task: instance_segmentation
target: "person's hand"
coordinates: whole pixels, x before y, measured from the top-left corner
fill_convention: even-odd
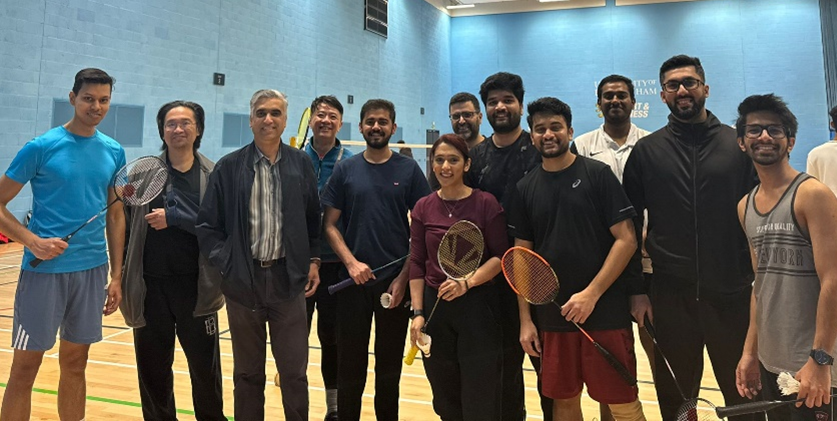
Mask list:
[[[465,282],[460,282],[450,279],[448,279],[439,286],[437,297],[447,301],[452,301],[457,298],[462,296],[468,291],[464,283]]]
[[[102,313],[106,316],[113,314],[118,308],[122,300],[122,291],[121,280],[114,280],[112,279],[107,288],[107,299]]]
[[[541,357],[541,346],[537,330],[534,324],[531,320],[525,321],[521,320],[520,327],[520,343],[524,351],[531,356],[536,357]]]
[[[735,372],[737,389],[740,396],[752,399],[758,394],[762,387],[760,380],[760,372],[758,359],[756,355],[748,354],[743,354],[738,364]]]
[[[59,238],[38,238],[28,247],[35,257],[41,260],[49,260],[58,256],[64,252],[68,246],[68,243]]]
[[[639,327],[644,327],[645,323],[645,317],[647,316],[649,321],[653,324],[653,318],[652,307],[648,295],[644,294],[634,295],[630,296],[630,311],[632,316],[637,322]]]
[[[593,296],[586,291],[582,291],[572,295],[568,301],[562,306],[561,313],[566,319],[568,321],[583,324],[593,311],[598,298]]]
[[[367,282],[371,279],[376,279],[370,267],[366,264],[355,260],[355,261],[347,265],[346,267],[350,276],[356,284],[361,285]]]
[[[422,333],[422,329],[425,324],[425,320],[424,316],[417,316],[411,321],[410,332],[410,338],[411,346],[417,346],[417,343],[421,337]]]
[[[168,227],[166,217],[166,212],[164,208],[155,208],[149,213],[144,216],[149,225],[156,230],[160,230],[164,229]]]
[[[803,404],[809,408],[818,407],[830,403],[831,383],[831,365],[819,365],[810,357],[805,365],[798,371],[795,377],[800,383],[799,391],[797,397],[805,400],[797,403],[795,407],[801,407]]]
[[[319,271],[319,267],[316,262],[311,262],[310,264],[307,283],[305,289],[305,297],[307,298],[312,296],[315,294],[320,283]]]
[[[398,275],[392,282],[389,286],[386,292],[392,296],[391,303],[389,307],[390,309],[398,307],[401,303],[406,293],[408,282],[408,273],[405,272]]]

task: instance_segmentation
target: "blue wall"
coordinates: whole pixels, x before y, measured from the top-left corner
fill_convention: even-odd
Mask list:
[[[451,63],[453,70],[453,89],[476,92],[486,76],[501,70],[520,74],[524,80],[527,102],[543,96],[557,96],[569,104],[574,110],[573,126],[577,135],[598,127],[601,123],[595,108],[597,82],[603,77],[613,73],[623,74],[635,80],[638,101],[643,112],[647,105],[647,118],[633,118],[636,125],[652,131],[664,125],[669,111],[660,98],[658,80],[659,67],[665,59],[680,53],[701,57],[711,92],[706,106],[725,123],[733,124],[738,104],[748,95],[773,92],[784,97],[799,120],[800,129],[791,159],[792,166],[804,170],[807,151],[827,139],[828,127],[820,20],[817,0],[707,0],[693,2],[617,7],[610,0],[607,7],[531,13],[455,18],[451,25]],[[482,130],[488,134],[492,129],[486,124]]]
[[[24,142],[51,127],[53,99],[67,97],[75,72],[84,67],[101,67],[117,79],[113,103],[145,106],[144,147],[126,149],[129,158],[159,151],[160,141],[154,120],[159,106],[173,99],[188,99],[202,104],[207,111],[207,126],[200,151],[216,159],[233,149],[221,147],[223,113],[249,113],[248,100],[255,90],[268,87],[282,90],[290,96],[289,121],[285,139],[295,133],[302,110],[318,94],[336,94],[345,107],[344,121],[352,123],[354,139],[361,139],[356,129],[361,105],[368,99],[380,97],[392,100],[397,108],[397,121],[407,142],[422,143],[432,123],[446,120],[451,78],[449,42],[451,18],[421,0],[392,1],[389,6],[390,33],[388,40],[363,30],[363,0],[30,0],[24,1],[0,0],[0,167],[4,171]],[[10,207],[18,217],[30,208],[31,194],[27,186]],[[212,73],[226,73],[226,87],[212,86]],[[354,95],[354,105],[345,103],[349,94]]]

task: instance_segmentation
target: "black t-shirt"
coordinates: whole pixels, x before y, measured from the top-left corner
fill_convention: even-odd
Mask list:
[[[321,204],[340,210],[345,242],[355,258],[374,269],[409,254],[410,229],[407,215],[419,199],[431,193],[427,181],[415,160],[393,152],[390,159],[380,164],[368,163],[361,153],[343,160],[336,166],[321,195]],[[386,277],[398,272],[402,266],[396,264],[392,272],[375,274]]]
[[[548,261],[558,276],[560,287],[556,302],[563,305],[572,295],[586,288],[601,268],[615,240],[609,228],[623,220],[635,217],[635,212],[616,177],[607,165],[578,155],[572,165],[560,172],[547,172],[540,165],[524,177],[512,192],[508,214],[510,232],[516,238],[534,242],[534,250]],[[631,326],[627,291],[627,280],[619,278],[599,299],[594,310],[582,327],[591,330],[617,329]],[[576,328],[561,316],[559,308],[552,304],[536,306],[539,328],[548,331],[572,331]]]
[[[472,160],[470,169],[466,174],[465,182],[468,186],[488,192],[494,195],[504,208],[508,210],[508,204],[505,199],[522,177],[541,162],[540,154],[533,145],[528,132],[523,131],[513,144],[503,148],[499,148],[494,144],[493,135],[488,137],[482,142],[470,150],[470,156]]]
[[[143,257],[144,275],[152,278],[193,277],[198,276],[198,263],[199,249],[197,239],[194,232],[189,232],[176,226],[172,226],[170,221],[169,226],[161,231],[148,226],[147,231]],[[196,210],[199,206],[200,196],[200,165],[196,157],[190,170],[184,173],[169,167],[169,179],[163,192],[152,200],[149,205],[149,209],[166,208],[168,214],[172,208],[182,207]]]

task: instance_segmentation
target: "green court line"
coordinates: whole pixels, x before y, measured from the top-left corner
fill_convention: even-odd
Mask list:
[[[87,396],[86,400],[106,403],[142,408],[140,403],[93,396]],[[53,390],[36,388],[32,388],[33,392],[51,395],[58,395],[58,391]],[[176,413],[195,416],[194,411],[182,409],[176,409]],[[0,382],[0,387],[6,388],[8,384]],[[227,420],[234,420],[234,418],[227,416]]]

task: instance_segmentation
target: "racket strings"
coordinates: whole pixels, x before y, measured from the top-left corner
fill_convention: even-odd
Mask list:
[[[714,421],[719,420],[715,411],[715,408],[701,399],[690,399],[682,404],[678,409],[676,416],[676,421]]]
[[[512,248],[503,256],[502,263],[503,272],[510,284],[516,292],[529,302],[536,305],[549,303],[556,298],[559,287],[558,280],[552,268],[538,256],[526,249],[520,248]]]
[[[114,183],[114,189],[117,195],[127,204],[133,206],[137,206],[145,204],[149,202],[161,192],[168,178],[168,173],[164,163],[159,159],[155,157],[141,158],[126,166],[116,175]]]
[[[451,279],[462,280],[469,278],[480,267],[484,245],[484,238],[479,228],[469,221],[458,221],[448,230],[440,243],[437,255],[441,270]]]

